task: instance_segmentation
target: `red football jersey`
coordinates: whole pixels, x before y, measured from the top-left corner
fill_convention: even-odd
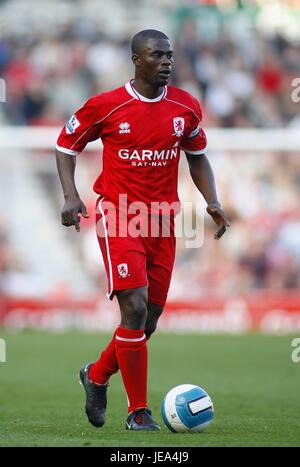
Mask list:
[[[200,106],[197,100],[187,92],[175,87],[169,86],[164,87],[162,94],[154,99],[148,99],[138,93],[132,86],[132,82],[128,82],[125,86],[95,96],[89,99],[83,107],[76,112],[62,130],[57,142],[57,150],[76,157],[85,147],[88,142],[101,138],[103,145],[103,168],[94,185],[95,192],[105,196],[106,200],[111,201],[117,205],[120,194],[126,194],[128,203],[139,201],[146,203],[148,210],[153,202],[166,202],[170,204],[179,200],[177,190],[180,149],[197,157],[206,151],[206,137],[200,123],[202,116]]]

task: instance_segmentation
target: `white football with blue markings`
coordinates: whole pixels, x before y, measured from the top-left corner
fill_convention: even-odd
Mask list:
[[[167,427],[173,432],[202,432],[213,421],[214,409],[212,401],[207,392],[202,388],[198,386],[190,384],[182,384],[171,389],[166,395],[162,404],[162,417]]]

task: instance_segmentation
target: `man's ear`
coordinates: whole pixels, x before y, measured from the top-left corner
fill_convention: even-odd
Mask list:
[[[132,53],[132,60],[135,66],[140,66],[140,56],[134,53],[133,55]]]

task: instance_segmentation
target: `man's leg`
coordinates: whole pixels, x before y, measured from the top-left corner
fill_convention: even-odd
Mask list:
[[[102,352],[99,359],[96,362],[92,363],[89,369],[89,379],[94,383],[100,385],[108,383],[110,377],[114,374],[119,370],[119,366],[116,354],[115,344],[115,340],[116,330],[111,340],[108,345]]]
[[[117,291],[116,295],[119,303],[121,315],[121,322],[116,332],[115,341],[116,354],[122,376],[128,399],[128,409],[129,413],[139,408],[143,408],[147,407],[147,372],[148,360],[145,330],[145,326],[147,318],[147,287],[139,287],[139,288]]]
[[[116,332],[115,341],[116,353],[121,373],[128,400],[128,417],[126,421],[126,429],[131,430],[142,430],[155,431],[160,429],[158,424],[153,420],[151,412],[148,408],[147,397],[147,382],[148,356],[145,329],[148,314],[147,305],[147,287],[141,287],[139,288],[116,292],[120,307],[121,315],[121,323]],[[153,325],[151,331],[149,327],[150,335],[153,329]]]
[[[101,199],[98,206],[101,211],[97,218],[97,234],[108,278],[108,284],[109,298],[112,298],[113,294],[117,295],[121,312],[121,323],[108,346],[102,353],[100,359],[92,364],[85,365],[81,372],[81,378],[87,394],[86,410],[90,422],[98,426],[104,423],[104,418],[106,406],[106,395],[107,383],[111,375],[118,371],[120,367],[126,390],[129,394],[134,393],[130,409],[134,410],[135,406],[139,405],[147,406],[146,394],[147,380],[147,355],[146,338],[144,334],[147,315],[147,276],[146,263],[147,255],[144,243],[141,238],[124,237],[120,238],[108,235],[108,228],[104,228],[110,219],[110,210],[106,213]],[[135,347],[135,355],[140,358],[140,364],[136,358],[133,364],[145,368],[139,376],[140,370],[136,371],[135,378],[141,382],[135,382],[136,390],[130,382],[131,370],[126,371],[126,366],[130,357],[125,357],[132,354]],[[124,262],[124,271],[119,268]],[[141,374],[145,372],[145,377]],[[96,397],[99,392],[100,396]]]
[[[122,334],[121,326],[125,326],[123,333],[133,333],[129,329],[125,328],[127,322],[136,327],[139,320],[132,316],[132,310],[128,314],[126,310],[130,309],[129,302],[133,299],[128,297],[124,291],[120,299],[123,305],[124,315],[128,315],[129,321],[125,318],[115,332],[112,340],[107,347],[102,353],[99,360],[91,365],[87,365],[81,370],[80,378],[88,393],[86,408],[86,412],[91,423],[95,426],[102,426],[105,420],[107,383],[111,375],[117,372],[119,368],[119,364],[117,356],[116,346],[116,342],[115,338],[118,331]],[[147,303],[147,318],[144,331],[147,340],[149,339],[156,328],[158,320],[163,311],[163,307],[152,303]],[[133,382],[127,384],[133,385],[134,393],[134,400],[139,400],[140,395],[134,389],[137,380],[136,373],[133,377]],[[147,364],[147,356],[142,358],[142,364],[146,369],[146,375],[144,379],[147,389],[147,367],[145,367],[145,359]],[[138,389],[145,393],[144,387]],[[138,401],[138,405],[145,405],[146,407],[146,402],[142,404]],[[141,347],[143,347],[143,341],[140,341]],[[128,371],[124,370],[127,376]],[[142,399],[147,397],[142,395]],[[133,300],[137,303],[135,297]]]
[[[114,374],[119,370],[119,366],[116,353],[115,340],[116,330],[112,339],[108,345],[105,349],[101,354],[100,358],[90,366],[89,371],[89,377],[92,382],[99,385],[107,383],[110,377]],[[158,320],[161,315],[163,311],[163,307],[159,305],[152,303],[148,302],[147,307],[147,318],[145,326],[145,331],[146,339],[148,340],[156,329]]]

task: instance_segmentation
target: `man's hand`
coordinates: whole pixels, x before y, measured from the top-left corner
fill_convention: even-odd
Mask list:
[[[220,227],[217,231],[214,236],[215,239],[220,239],[222,235],[226,232],[226,228],[231,226],[229,220],[222,209],[220,205],[216,204],[209,204],[206,209],[208,213],[209,214],[210,214],[215,223]]]
[[[79,213],[85,218],[89,218],[86,207],[80,198],[67,198],[61,214],[62,218],[62,225],[63,225],[68,227],[74,225],[78,233],[80,230],[80,220]]]

